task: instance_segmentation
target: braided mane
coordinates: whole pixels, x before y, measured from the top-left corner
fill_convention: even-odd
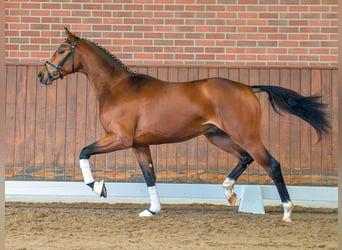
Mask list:
[[[136,71],[131,70],[128,66],[125,65],[122,61],[109,51],[107,49],[95,42],[87,39],[85,38],[80,38],[83,40],[87,41],[108,55],[117,63],[121,66],[127,71],[130,73],[135,74],[136,74]]]

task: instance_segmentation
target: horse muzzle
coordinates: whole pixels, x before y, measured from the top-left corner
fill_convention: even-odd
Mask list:
[[[55,72],[52,73],[48,71],[47,67],[45,67],[39,72],[37,76],[41,84],[48,85],[52,84],[52,81],[58,78],[59,78],[58,72],[55,73]]]

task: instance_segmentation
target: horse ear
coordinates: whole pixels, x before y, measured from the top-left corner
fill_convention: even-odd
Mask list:
[[[75,39],[75,35],[70,32],[67,27],[64,27],[66,35],[67,35],[67,40],[71,41],[71,42]]]

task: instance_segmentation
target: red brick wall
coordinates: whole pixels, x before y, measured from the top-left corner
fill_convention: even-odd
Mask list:
[[[57,45],[63,41],[63,27],[67,26],[79,36],[91,39],[101,44],[120,58],[128,65],[152,65],[156,64],[175,65],[225,65],[272,66],[337,66],[337,0],[174,0],[40,0],[6,0],[6,54],[7,62],[41,62],[49,58]]]

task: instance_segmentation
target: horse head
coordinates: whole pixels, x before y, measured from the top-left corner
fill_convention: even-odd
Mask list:
[[[68,74],[73,73],[77,70],[77,63],[75,63],[75,50],[79,40],[79,38],[73,34],[65,27],[65,32],[67,36],[66,41],[59,46],[50,59],[44,63],[44,65],[38,74],[38,77],[41,83],[47,85],[51,84],[55,80],[61,78],[62,80],[64,76]]]

